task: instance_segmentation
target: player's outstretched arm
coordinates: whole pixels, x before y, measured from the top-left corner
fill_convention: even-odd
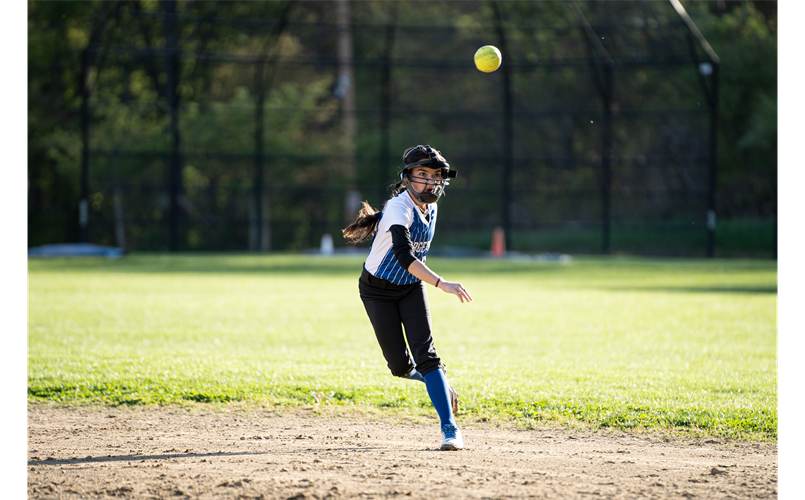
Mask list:
[[[420,260],[416,259],[410,265],[407,270],[412,274],[421,280],[429,284],[436,286],[444,292],[454,294],[460,299],[462,303],[469,302],[473,300],[471,295],[461,283],[448,281],[444,280],[431,270]]]

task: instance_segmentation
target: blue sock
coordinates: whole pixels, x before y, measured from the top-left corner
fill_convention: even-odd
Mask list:
[[[418,371],[414,370],[410,376],[407,378],[409,379],[422,382],[424,383],[425,381],[424,377]]]
[[[424,376],[426,387],[432,402],[439,416],[442,426],[448,424],[456,425],[452,411],[446,377],[441,369],[435,369]]]

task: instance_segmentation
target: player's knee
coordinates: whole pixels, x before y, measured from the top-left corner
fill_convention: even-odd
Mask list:
[[[390,363],[387,365],[391,372],[395,377],[405,378],[409,378],[413,373],[417,369],[409,362],[401,363],[396,363],[393,365]]]

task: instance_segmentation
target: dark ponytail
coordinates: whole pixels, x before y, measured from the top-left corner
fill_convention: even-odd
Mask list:
[[[357,219],[342,231],[343,237],[350,243],[360,243],[370,238],[375,230],[382,213],[375,210],[365,201],[363,201]]]

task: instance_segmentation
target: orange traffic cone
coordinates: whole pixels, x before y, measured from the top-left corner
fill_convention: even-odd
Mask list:
[[[493,231],[492,242],[490,252],[492,257],[499,258],[505,255],[506,251],[504,231],[502,228],[498,226]]]

